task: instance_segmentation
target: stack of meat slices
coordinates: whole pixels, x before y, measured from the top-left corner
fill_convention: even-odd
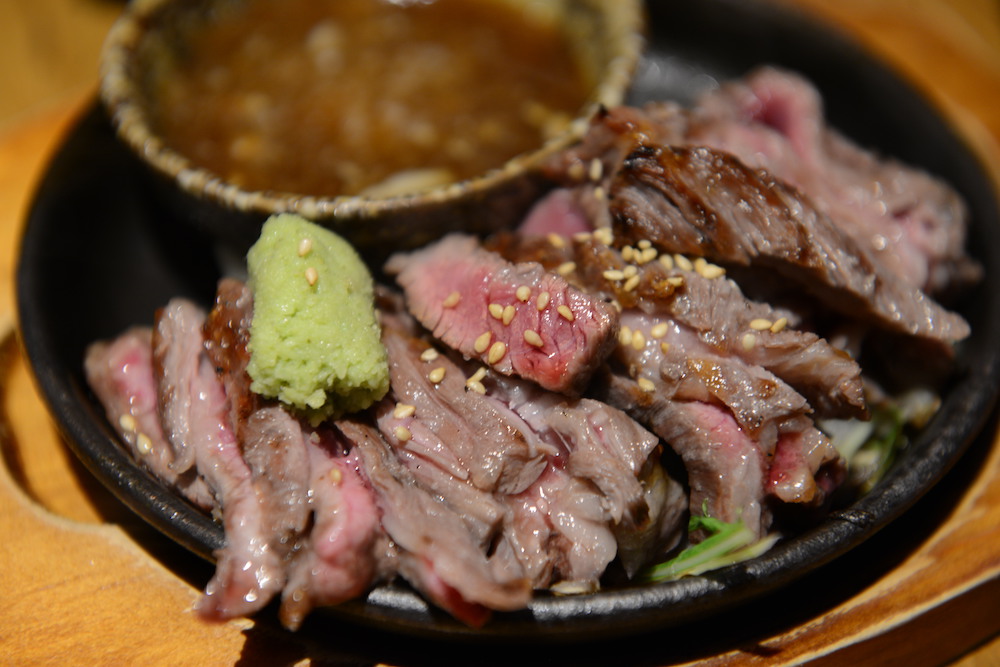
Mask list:
[[[689,512],[745,523],[760,536],[773,529],[788,507],[821,511],[844,476],[844,461],[815,423],[822,418],[866,419],[874,383],[858,362],[870,340],[887,337],[948,359],[969,325],[934,299],[978,279],[979,268],[966,255],[963,205],[951,190],[927,175],[865,153],[824,127],[816,91],[796,76],[768,68],[711,93],[691,110],[667,103],[602,112],[583,143],[552,161],[548,172],[557,185],[515,232],[485,241],[457,234],[389,260],[385,268],[399,287],[380,289],[378,306],[391,373],[391,393],[366,412],[313,426],[283,406],[252,394],[246,370],[253,296],[243,283],[224,278],[210,312],[178,298],[159,311],[152,329],[137,328],[87,351],[87,378],[137,460],[194,504],[221,517],[227,541],[198,610],[208,620],[247,615],[280,596],[282,622],[294,629],[313,607],[356,598],[378,583],[400,576],[435,604],[472,626],[484,624],[492,611],[524,608],[536,589],[593,592],[612,569],[628,577],[686,543]]]

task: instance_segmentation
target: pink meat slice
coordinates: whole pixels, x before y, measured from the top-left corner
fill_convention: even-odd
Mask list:
[[[513,610],[525,608],[531,597],[531,587],[521,568],[507,559],[491,559],[469,531],[461,516],[441,499],[427,492],[398,458],[373,426],[351,419],[337,420],[336,426],[357,452],[382,514],[382,526],[399,551],[396,561],[399,573],[436,604],[468,624],[478,627],[488,619],[490,609]]]
[[[571,286],[559,276],[534,263],[511,264],[495,253],[482,249],[474,237],[451,235],[434,244],[409,254],[395,255],[386,266],[386,270],[394,274],[405,295],[410,312],[437,338],[467,357],[483,360],[500,373],[528,378],[549,390],[578,395],[614,344],[618,326],[617,313],[613,307]],[[508,320],[502,314],[505,310],[511,314]]]
[[[310,610],[317,606],[335,605],[360,596],[372,585],[381,574],[377,548],[385,547],[375,498],[359,469],[360,465],[356,454],[344,455],[336,451],[329,440],[316,437],[308,441],[311,470],[312,505],[314,524],[302,551],[289,568],[288,580],[283,593],[280,615],[283,624],[290,629],[298,628]]]
[[[866,151],[827,126],[819,93],[809,81],[791,72],[765,66],[704,96],[690,113],[684,142],[690,145],[706,145],[730,152],[754,167],[762,167],[806,193],[814,203],[882,261],[894,273],[929,293],[936,293],[952,283],[975,280],[980,270],[965,254],[965,204],[950,187],[929,174]]]
[[[113,340],[93,343],[87,350],[85,360],[85,373],[90,386],[105,409],[109,422],[118,433],[137,462],[166,484],[178,490],[191,502],[204,509],[210,509],[214,504],[212,493],[201,478],[186,468],[182,475],[174,465],[175,453],[163,431],[158,412],[158,396],[151,349],[152,331],[145,327],[134,327]]]

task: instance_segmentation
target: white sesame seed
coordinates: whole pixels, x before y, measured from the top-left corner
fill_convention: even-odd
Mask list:
[[[623,286],[623,291],[629,292],[635,289],[639,285],[640,281],[640,277],[637,275],[633,275],[627,279]]]
[[[650,249],[652,245],[651,241],[647,239],[643,239],[637,242],[637,246],[643,250]]]
[[[633,262],[635,254],[635,250],[631,245],[627,245],[622,248],[621,253],[622,259],[626,262]]]
[[[486,351],[490,344],[492,339],[492,334],[490,331],[486,331],[477,337],[474,342],[474,349],[476,353],[481,354]]]
[[[444,308],[452,308],[458,304],[461,298],[461,294],[457,291],[453,291],[443,300],[442,304]]]
[[[531,288],[525,285],[521,285],[517,287],[515,294],[518,300],[525,303],[529,300],[531,295]]]
[[[606,193],[603,187],[595,187],[593,192],[595,198],[599,201],[603,201],[606,197]]]
[[[547,236],[548,241],[554,248],[561,249],[565,247],[565,241],[563,237],[555,233],[549,233]]]
[[[329,469],[328,476],[332,484],[336,485],[340,483],[342,480],[343,475],[340,469],[336,467]]]
[[[526,343],[535,347],[542,347],[544,343],[540,335],[535,331],[530,329],[526,329],[523,334],[523,337]]]
[[[668,324],[665,322],[661,322],[654,325],[651,329],[651,336],[656,339],[663,338],[667,334],[668,330]]]
[[[412,436],[412,434],[410,430],[404,426],[397,426],[394,430],[394,434],[397,439],[401,442],[406,442],[410,440]]]
[[[666,282],[670,285],[674,287],[682,287],[685,283],[683,276],[671,276],[666,279]]]
[[[632,340],[632,331],[630,327],[626,326],[622,326],[619,331],[619,340],[620,344],[625,345],[630,345]]]
[[[748,333],[743,336],[742,341],[742,345],[745,350],[749,351],[753,349],[756,344],[756,337],[753,333]]]
[[[312,248],[313,242],[311,238],[307,237],[301,239],[299,243],[297,248],[297,252],[300,257],[304,257],[308,255]]]
[[[576,266],[575,262],[569,261],[562,264],[556,268],[556,273],[562,276],[565,276],[572,273],[576,270]]]
[[[434,348],[431,347],[426,349],[421,353],[420,358],[423,362],[432,361],[438,358],[439,352]]]
[[[788,325],[788,321],[787,317],[781,317],[773,323],[770,329],[771,333],[778,333],[783,330]]]
[[[495,341],[489,349],[487,359],[488,363],[492,365],[497,363],[506,355],[506,345],[501,341]]]
[[[152,451],[153,447],[151,438],[144,433],[139,433],[137,437],[136,448],[141,455],[149,455]]]
[[[658,251],[654,248],[644,248],[639,254],[637,258],[637,263],[643,265],[648,263],[656,259],[658,255]]]
[[[580,232],[573,235],[573,240],[577,242],[582,243],[589,241],[592,237],[591,233],[587,232]]]
[[[702,273],[703,277],[710,279],[718,279],[725,275],[726,271],[723,267],[709,263]]]
[[[588,175],[591,180],[596,182],[600,180],[603,174],[603,166],[599,158],[593,158],[590,163],[589,168]]]
[[[503,316],[504,309],[500,304],[494,303],[488,304],[488,311],[491,316],[495,319],[500,320]]]
[[[725,269],[709,262],[703,258],[697,258],[694,263],[695,269],[701,276],[707,279],[715,279],[720,277],[725,274]]]
[[[580,162],[575,162],[569,166],[568,171],[571,178],[577,181],[583,180],[586,174],[584,165]]]
[[[640,389],[647,393],[652,392],[656,389],[655,385],[649,378],[641,377],[636,381]]]
[[[624,267],[622,271],[624,277],[629,278],[634,276],[638,274],[638,267],[630,264]]]
[[[769,330],[773,326],[773,322],[767,319],[763,318],[757,318],[752,320],[749,324],[750,328],[755,331],[760,331]]]
[[[477,382],[481,382],[487,374],[487,368],[482,366],[481,366],[469,377],[469,381]]]
[[[541,291],[536,300],[536,307],[538,311],[544,310],[547,306],[550,300],[550,293],[547,291]]]
[[[670,348],[670,343],[666,342],[661,342],[660,344],[660,348],[661,352],[665,354],[669,352]]]
[[[575,320],[575,316],[571,309],[566,305],[561,305],[557,307],[557,311],[561,317],[570,322],[572,322]]]
[[[672,256],[665,254],[659,256],[659,260],[662,265],[668,270],[674,269],[674,264]]]
[[[398,403],[394,406],[393,416],[398,419],[402,419],[410,417],[415,414],[415,406],[410,404]]]
[[[601,227],[593,231],[593,237],[600,243],[607,245],[611,245],[613,241],[613,234],[610,227]]]
[[[515,307],[512,305],[507,305],[504,309],[502,313],[501,321],[505,326],[510,324],[514,317],[516,313]]]
[[[674,261],[677,267],[685,271],[693,271],[693,264],[688,258],[683,255],[679,254],[674,254]]]
[[[305,270],[304,274],[307,281],[310,286],[314,286],[318,280],[318,274],[317,270],[313,267],[309,267]]]
[[[606,280],[611,281],[622,281],[625,277],[623,271],[615,269],[611,269],[603,271],[602,275]]]
[[[632,332],[631,342],[631,346],[637,351],[641,350],[645,347],[646,341],[644,334],[640,330],[636,330]]]
[[[486,395],[486,387],[482,382],[476,381],[470,379],[466,383],[466,387],[470,390],[482,395]]]
[[[430,382],[434,384],[438,384],[444,379],[446,372],[445,367],[436,367],[428,373],[427,377]]]
[[[128,414],[122,414],[119,418],[119,424],[121,429],[127,432],[134,432],[137,427],[137,423],[135,419],[132,415]]]

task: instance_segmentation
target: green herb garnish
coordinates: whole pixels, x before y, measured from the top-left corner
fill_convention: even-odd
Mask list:
[[[781,536],[774,534],[757,539],[756,534],[741,520],[730,523],[708,516],[691,515],[688,526],[689,534],[703,529],[710,536],[699,543],[683,550],[675,557],[663,563],[653,566],[640,575],[641,580],[648,582],[666,581],[699,574],[760,556],[771,548]]]
[[[936,411],[940,402],[936,394],[927,390],[915,389],[902,395],[885,400],[873,407],[871,420],[862,422],[858,420],[824,420],[818,423],[847,463],[849,475],[849,485],[862,495],[870,491],[889,469],[899,453],[909,443],[908,430],[922,428]]]

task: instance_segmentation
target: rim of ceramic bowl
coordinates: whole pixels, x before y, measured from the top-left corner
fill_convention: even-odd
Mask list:
[[[144,95],[135,70],[136,54],[164,12],[175,8],[190,9],[206,3],[178,0],[132,0],[109,31],[101,55],[99,96],[120,139],[156,172],[175,182],[182,190],[200,199],[211,201],[240,212],[267,215],[292,211],[311,219],[377,217],[384,213],[447,202],[473,191],[484,191],[515,176],[539,167],[548,157],[578,141],[584,134],[594,114],[603,107],[611,107],[623,102],[644,47],[645,4],[639,0],[551,0],[567,12],[571,10],[595,13],[609,55],[587,100],[565,130],[547,140],[537,149],[517,155],[499,167],[480,175],[421,192],[378,198],[355,195],[323,196],[268,190],[248,190],[231,183],[212,171],[200,166],[167,145],[153,130],[143,103]]]

